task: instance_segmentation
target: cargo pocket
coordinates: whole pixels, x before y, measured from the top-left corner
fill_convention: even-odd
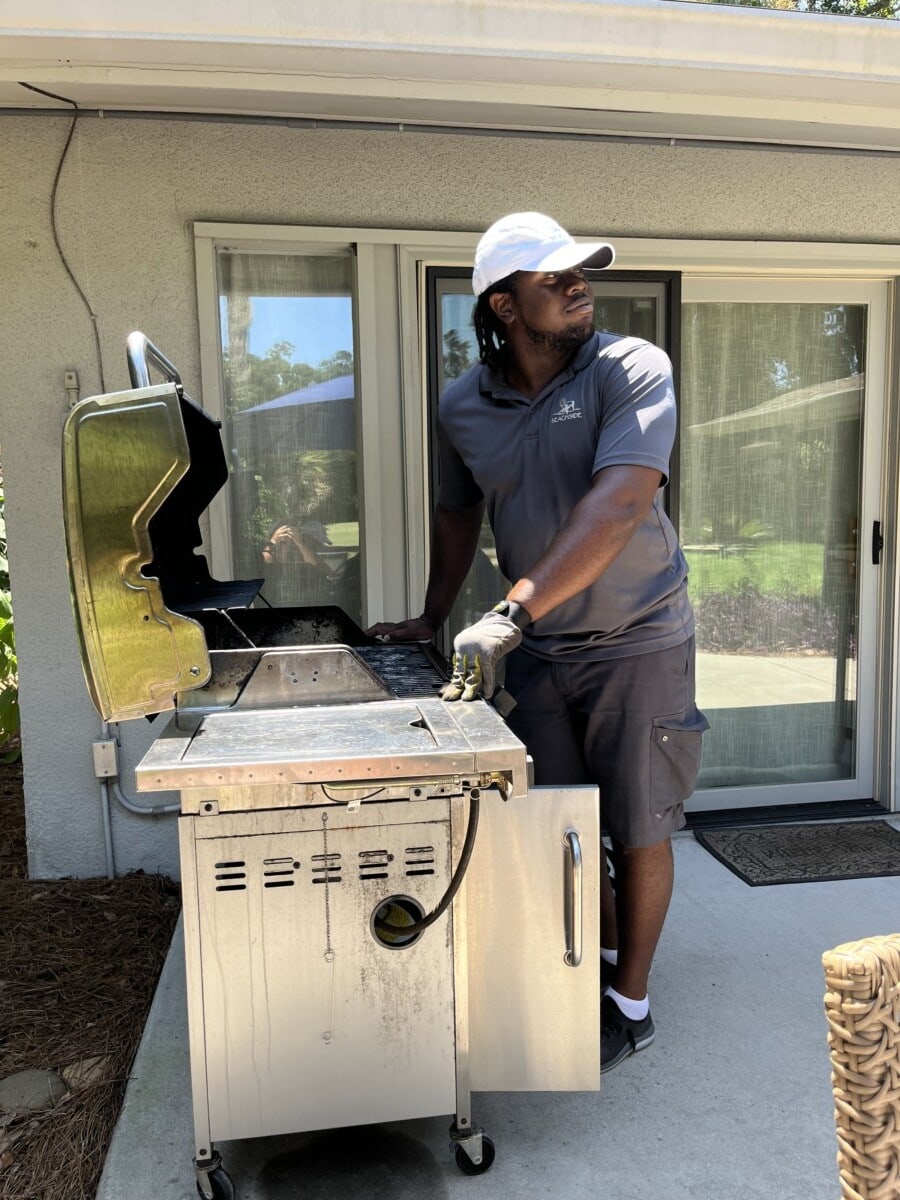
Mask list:
[[[701,757],[702,734],[710,727],[702,712],[695,708],[687,715],[654,717],[650,761],[650,794],[652,811],[659,813],[685,801],[695,790]]]

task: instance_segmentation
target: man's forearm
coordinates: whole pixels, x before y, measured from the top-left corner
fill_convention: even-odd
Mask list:
[[[483,517],[483,503],[461,512],[452,512],[438,505],[434,515],[430,569],[423,614],[435,630],[439,629],[447,619],[472,563],[476,550]]]
[[[648,467],[609,467],[598,474],[593,487],[578,504],[546,552],[530,572],[514,583],[507,598],[524,606],[533,619],[537,620],[596,581],[616,558],[647,514],[660,481],[660,473]]]

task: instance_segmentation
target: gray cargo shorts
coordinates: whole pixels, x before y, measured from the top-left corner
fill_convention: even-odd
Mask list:
[[[674,648],[600,662],[563,662],[540,659],[520,648],[508,658],[505,686],[518,703],[506,721],[534,758],[536,785],[597,784],[601,792],[601,823],[614,841],[628,848],[656,845],[685,824],[683,805],[695,788],[700,763],[701,739],[709,724],[695,704],[694,638]]]

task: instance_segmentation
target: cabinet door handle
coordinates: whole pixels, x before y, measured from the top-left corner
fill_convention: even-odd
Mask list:
[[[564,837],[566,878],[565,928],[566,932],[566,948],[564,959],[567,966],[578,967],[582,959],[583,929],[583,863],[580,839],[577,829],[566,829]]]

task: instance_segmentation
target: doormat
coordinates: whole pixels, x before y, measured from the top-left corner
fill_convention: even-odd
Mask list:
[[[900,875],[900,831],[882,820],[833,823],[785,825],[694,832],[695,839],[715,857],[750,886],[758,886]]]

